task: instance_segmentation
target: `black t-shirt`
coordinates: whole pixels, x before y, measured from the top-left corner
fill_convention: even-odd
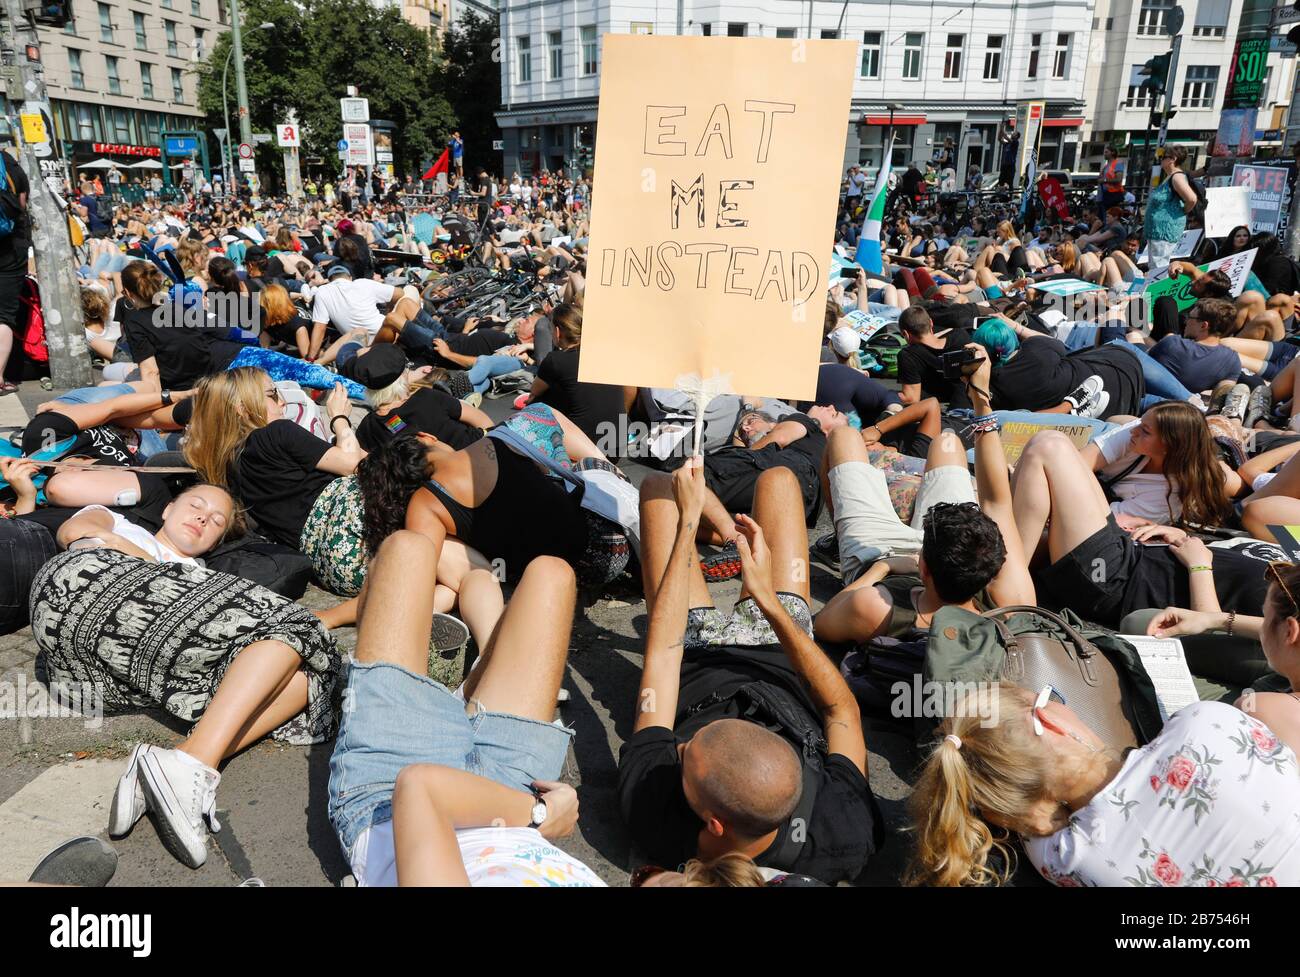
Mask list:
[[[704,455],[704,468],[707,485],[730,512],[748,512],[752,510],[757,482],[763,471],[778,467],[789,468],[799,483],[805,507],[805,517],[810,526],[815,523],[821,504],[820,467],[828,440],[819,425],[806,415],[796,412],[784,416],[779,421],[799,423],[806,433],[785,447],[772,443],[757,450],[730,444]]]
[[[600,425],[608,422],[616,430],[623,411],[623,388],[615,385],[579,382],[580,350],[576,349],[554,350],[540,364],[537,376],[549,386],[540,401],[563,413],[593,441],[600,441]]]
[[[118,320],[134,361],[138,364],[151,357],[155,357],[163,389],[190,389],[201,378],[213,371],[213,346],[225,338],[226,329],[211,325],[193,328],[184,324],[179,303],[174,306],[174,324],[154,325],[155,308],[140,309],[130,308],[123,302],[118,304]]]
[[[356,435],[361,446],[368,452],[379,450],[398,434],[422,432],[430,434],[457,450],[468,446],[484,436],[482,431],[461,422],[462,402],[436,387],[417,390],[406,402],[383,415],[370,412],[357,426]]]
[[[737,718],[738,710],[732,695],[742,686],[755,681],[771,683],[789,694],[806,712],[811,724],[820,728],[818,713],[778,645],[755,648],[710,648],[705,652],[688,652],[683,663],[675,729],[653,728],[634,734],[622,747],[619,763],[620,807],[634,842],[651,862],[672,868],[697,855],[697,834],[703,825],[687,803],[681,786],[682,774],[677,744],[687,742],[704,726],[720,718]],[[793,860],[783,864],[773,857],[790,835],[791,825],[782,826],[771,848],[754,859],[759,865],[808,875],[830,884],[856,878],[883,840],[881,816],[867,780],[847,758],[833,754],[826,758],[804,840]],[[712,698],[711,705],[696,708]]]
[[[1041,336],[1022,341],[1017,354],[1007,363],[993,369],[991,381],[992,406],[996,409],[1018,409],[1036,411],[1059,405],[1078,385],[1073,382],[1075,373],[1068,361],[1069,350],[1053,337]]]
[[[514,340],[502,330],[490,328],[481,328],[467,334],[461,333],[450,333],[445,338],[450,350],[459,355],[476,357],[484,355],[491,355],[503,348],[514,344]],[[464,367],[440,356],[434,356],[434,364],[449,369],[464,369]]]
[[[296,549],[307,515],[320,494],[337,476],[315,468],[329,448],[329,444],[287,419],[281,419],[251,433],[231,468],[231,488],[248,508],[265,536]]]
[[[1136,544],[1117,524],[1111,515],[1105,527],[1036,575],[1040,585],[1039,593],[1047,606],[1069,606],[1086,619],[1115,628],[1132,611],[1171,606],[1188,607],[1191,597],[1189,574],[1168,546]],[[1261,616],[1268,585],[1263,575],[1268,564],[1242,552],[1214,547],[1212,571],[1217,598],[1222,609],[1252,616]],[[1106,566],[1105,575],[1095,573],[1098,566]]]
[[[136,477],[140,487],[140,497],[135,506],[107,506],[110,510],[155,533],[162,527],[164,509],[173,499],[163,476],[137,472]],[[80,506],[67,507],[41,506],[32,513],[20,517],[43,525],[52,533],[56,533],[63,523],[84,508]]]
[[[64,452],[62,458],[93,458],[96,465],[125,466],[134,464],[134,454],[129,444],[117,430],[109,426],[100,426],[81,430],[69,416],[53,410],[39,413],[28,424],[23,434],[22,443],[24,454],[30,455],[49,448],[69,438],[75,439],[71,447]]]
[[[6,208],[7,216],[15,222],[10,234],[0,237],[0,269],[7,270],[26,266],[30,237],[28,214],[26,210],[19,210],[17,206],[21,196],[30,192],[29,180],[23,168],[9,152],[3,151],[7,177],[4,189],[14,197],[12,209]]]
[[[888,406],[899,402],[898,397],[881,383],[846,365],[835,363],[820,365],[815,400],[816,405],[832,405],[842,412],[856,411],[864,426],[872,423]]]
[[[944,350],[937,350],[923,344],[910,344],[900,350],[897,364],[899,385],[919,384],[925,396],[938,398],[941,402],[954,408],[970,408],[971,404],[963,382],[944,379],[940,357],[942,353],[961,349],[972,341],[969,333],[964,329],[952,329],[944,338]]]

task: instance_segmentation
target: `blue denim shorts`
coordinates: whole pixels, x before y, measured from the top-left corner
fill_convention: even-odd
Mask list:
[[[448,331],[425,310],[422,309],[404,325],[399,337],[400,344],[411,350],[427,352],[433,348],[433,339],[446,337]]]
[[[526,790],[534,780],[558,781],[574,731],[559,724],[482,710],[468,716],[465,701],[439,683],[388,662],[352,663],[338,736],[330,764],[328,812],[349,861],[358,836],[373,825],[391,820],[391,799],[398,773],[411,764],[439,764],[476,774],[513,789]]]

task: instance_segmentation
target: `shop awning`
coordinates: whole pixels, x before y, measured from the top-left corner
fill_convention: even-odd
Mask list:
[[[886,114],[865,114],[862,119],[862,124],[886,126],[890,125],[901,126],[913,126],[925,124],[928,118],[925,113],[895,113],[892,118],[887,112]]]

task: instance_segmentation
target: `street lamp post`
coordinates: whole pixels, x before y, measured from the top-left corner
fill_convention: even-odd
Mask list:
[[[242,48],[237,18],[237,6],[232,0],[232,42],[223,69],[222,91],[223,95],[223,115],[226,132],[223,149],[223,167],[227,196],[232,195],[234,191],[234,173],[231,152],[231,144],[234,135],[230,127],[228,106],[227,75],[232,58],[236,52],[240,51],[241,65],[237,72],[237,85],[243,114],[241,118],[241,141],[251,141],[251,129],[247,116],[247,97],[242,74]],[[274,29],[275,25],[269,21],[258,25],[257,30],[267,30]]]

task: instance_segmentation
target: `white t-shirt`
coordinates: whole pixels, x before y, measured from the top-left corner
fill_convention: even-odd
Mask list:
[[[1232,706],[1213,701],[1191,704],[1172,716],[1156,740],[1129,754],[1118,776],[1072,817],[1068,826],[1050,837],[1024,840],[1025,852],[1044,878],[1060,886],[1232,887],[1300,886],[1300,774],[1295,753],[1260,722]]]
[[[482,828],[459,830],[456,834],[466,872],[472,887],[604,887],[605,883],[584,864],[548,842],[536,828],[516,827],[512,828]],[[385,821],[361,832],[354,847],[351,867],[359,887],[397,886],[396,860],[391,821]]]
[[[394,287],[369,279],[354,280],[340,279],[328,283],[316,289],[313,299],[312,316],[314,322],[331,322],[341,333],[363,328],[373,336],[382,327],[384,315],[377,307],[381,304],[387,305],[393,299]]]
[[[157,561],[175,563],[193,567],[202,566],[197,559],[181,555],[165,545],[146,529],[131,522],[120,515],[101,505],[91,505],[79,510],[74,517],[93,511],[101,511],[109,514],[113,519],[112,531],[149,554]]]
[[[1129,515],[1165,525],[1174,523],[1181,516],[1181,499],[1177,488],[1164,474],[1143,474],[1148,459],[1142,458],[1139,464],[1121,480],[1111,485],[1111,492],[1119,499],[1109,506],[1114,515]],[[1127,470],[1140,456],[1131,450],[1130,437],[1139,422],[1133,421],[1099,437],[1096,442],[1107,464],[1099,474],[1102,479],[1113,477]]]

